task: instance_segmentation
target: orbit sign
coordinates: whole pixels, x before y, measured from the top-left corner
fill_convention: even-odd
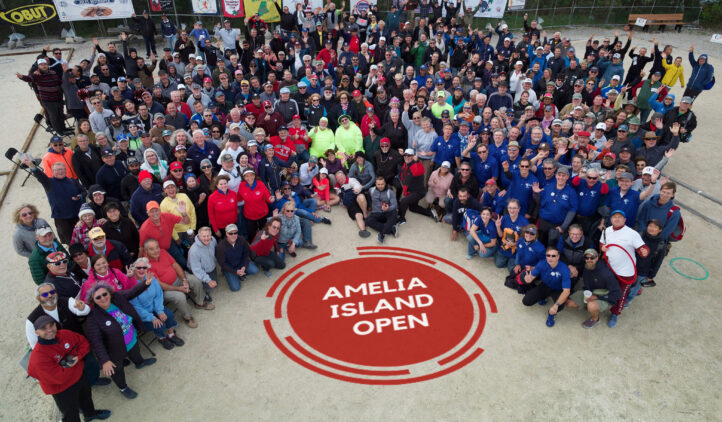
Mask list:
[[[475,360],[483,351],[479,344],[489,314],[497,313],[496,304],[484,284],[464,268],[450,261],[430,254],[409,249],[390,247],[358,247],[354,258],[340,260],[327,253],[310,258],[289,269],[271,286],[266,296],[272,300],[271,316],[263,322],[271,340],[282,352],[299,365],[323,375],[347,382],[383,385],[414,383],[439,377],[460,369]]]

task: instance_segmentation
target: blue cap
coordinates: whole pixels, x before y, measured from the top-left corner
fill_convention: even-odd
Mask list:
[[[444,82],[444,80],[440,78],[436,80],[436,84],[443,84]]]
[[[52,136],[50,140],[50,144],[57,143],[64,143],[63,138],[59,137],[61,136],[54,135],[56,136]]]
[[[209,101],[208,108],[217,108],[217,103],[213,101],[211,101],[210,103]]]
[[[423,70],[427,69],[427,66],[426,65],[422,65],[421,64],[420,69],[425,69]]]
[[[269,144],[268,144],[263,148],[264,150],[265,151],[272,149],[273,149],[273,145]]]
[[[624,211],[620,209],[618,209],[611,212],[610,217],[618,213],[622,215],[622,216],[626,218],[626,215]]]
[[[619,131],[620,130],[628,132],[629,130],[629,129],[628,125],[624,124],[623,124],[619,126],[617,130]]]
[[[128,137],[124,134],[120,133],[116,138],[119,143],[122,140],[128,140]]]
[[[210,130],[207,128],[203,128],[202,131],[205,134],[203,135],[208,135],[210,134]]]

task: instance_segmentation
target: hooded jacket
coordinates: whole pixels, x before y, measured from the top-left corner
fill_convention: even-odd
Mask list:
[[[207,245],[203,244],[200,240],[196,240],[190,248],[188,255],[188,265],[194,275],[205,284],[211,281],[211,277],[207,274],[216,271],[216,262],[215,253],[217,242],[215,238],[211,236],[210,243]]]
[[[661,234],[662,238],[666,241],[677,226],[681,218],[681,213],[679,209],[675,210],[670,216],[669,213],[670,209],[675,205],[673,199],[664,204],[659,204],[659,193],[643,203],[638,214],[638,231],[645,233],[648,222],[654,218],[664,223]]]
[[[689,79],[688,86],[696,90],[703,91],[706,84],[710,82],[714,75],[714,70],[713,66],[709,64],[709,60],[707,54],[701,54],[696,61],[694,58],[693,52],[689,52],[689,58],[692,68],[692,72]],[[703,58],[707,61],[701,66],[698,62],[699,58]]]

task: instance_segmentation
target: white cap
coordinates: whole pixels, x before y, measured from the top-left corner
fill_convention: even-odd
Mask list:
[[[164,189],[169,186],[176,186],[175,182],[171,180],[168,180],[163,183],[163,189]]]
[[[195,54],[191,53],[189,56],[189,59],[193,58],[194,59],[196,58]]]
[[[642,172],[643,175],[653,175],[654,173],[654,167],[648,166],[649,167],[645,167]]]
[[[597,126],[596,124],[595,129],[600,130],[606,131],[606,127],[605,123],[599,122],[601,123],[597,123]]]
[[[185,85],[183,84],[178,84],[177,87],[177,89],[186,89]]]
[[[522,83],[533,83],[532,79],[528,78],[527,78],[523,80]]]
[[[37,60],[37,64],[46,64],[48,63],[46,59],[41,58]]]
[[[240,126],[238,123],[232,123],[229,127],[230,130],[236,129],[241,127]]]
[[[450,169],[451,167],[451,165],[449,161],[443,161],[441,165],[441,167],[446,167],[444,168]]]
[[[408,148],[404,151],[404,155],[415,155],[415,152],[413,148]]]
[[[328,169],[326,168],[321,168],[319,171],[320,174],[324,174],[328,175]]]
[[[508,29],[508,25],[506,24],[502,24],[501,27],[501,29]]]
[[[523,66],[523,62],[519,60],[519,62],[518,60],[515,64],[515,66],[519,66],[519,65]]]
[[[512,41],[511,40],[509,37],[505,37],[504,40],[504,42],[508,41]],[[502,27],[503,28],[505,25]]]
[[[620,76],[618,75],[614,75],[612,78],[612,80],[616,80],[615,79],[619,81],[620,80],[621,80]]]

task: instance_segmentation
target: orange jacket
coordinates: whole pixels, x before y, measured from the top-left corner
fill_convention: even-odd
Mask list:
[[[45,173],[49,178],[53,178],[52,167],[56,162],[63,162],[66,166],[67,172],[66,177],[74,179],[78,178],[72,165],[72,160],[73,152],[67,148],[64,149],[62,154],[55,152],[51,147],[46,155],[44,155],[42,159],[42,167]]]

